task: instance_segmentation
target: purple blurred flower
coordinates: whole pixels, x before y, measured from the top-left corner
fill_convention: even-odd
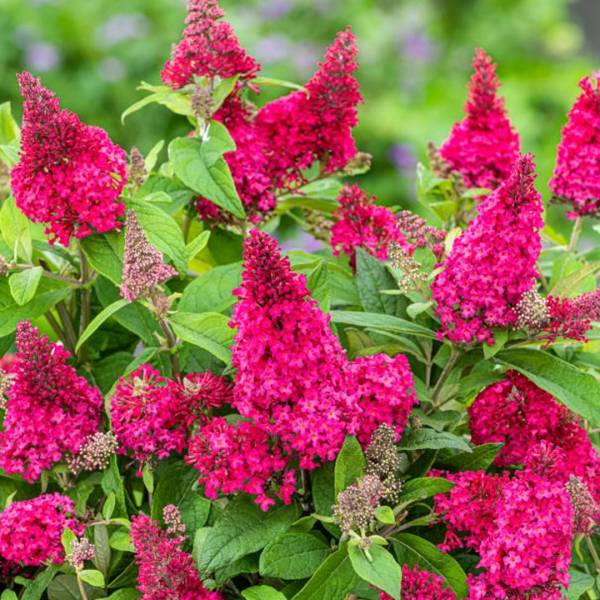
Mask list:
[[[428,35],[422,31],[413,30],[407,32],[403,37],[401,41],[401,51],[407,61],[414,61],[424,63],[429,63],[434,59],[437,53],[437,47]]]
[[[98,66],[98,73],[101,78],[106,81],[111,82],[122,80],[126,74],[126,68],[123,62],[117,58],[113,57],[107,57],[100,62]]]
[[[291,59],[295,69],[300,77],[307,80],[314,73],[316,64],[317,64],[324,52],[322,48],[308,43],[301,44],[298,44],[294,49]]]
[[[416,158],[410,145],[405,143],[396,143],[390,148],[389,155],[392,162],[398,170],[407,171],[412,171],[416,166]]]
[[[109,46],[120,43],[127,40],[144,37],[148,35],[150,28],[148,19],[144,15],[137,13],[126,14],[126,13],[112,15],[97,29],[96,36],[100,43],[104,45]]]
[[[33,71],[42,72],[52,70],[61,64],[61,55],[59,49],[53,44],[42,42],[34,42],[27,45],[25,49],[25,61],[27,68]]]
[[[323,243],[315,238],[307,232],[298,229],[298,232],[292,237],[282,241],[280,239],[280,246],[284,252],[288,252],[292,250],[300,250],[311,253],[319,251],[323,249]]]
[[[254,49],[254,55],[258,61],[264,64],[273,64],[284,60],[288,58],[292,52],[292,45],[287,37],[280,35],[271,35],[263,38],[258,42]]]
[[[260,9],[263,18],[267,20],[276,20],[284,17],[293,9],[293,3],[288,0],[266,0],[263,4]]]

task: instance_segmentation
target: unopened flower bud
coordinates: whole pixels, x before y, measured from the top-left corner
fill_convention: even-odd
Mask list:
[[[93,559],[96,554],[94,545],[86,538],[82,537],[81,539],[73,541],[71,547],[71,552],[66,557],[67,562],[78,571],[83,569],[85,561]]]
[[[589,533],[592,528],[598,521],[600,514],[599,508],[590,492],[588,487],[584,481],[571,474],[569,482],[565,485],[570,498],[574,514],[574,528],[577,533]]]
[[[145,167],[145,162],[143,156],[137,147],[133,146],[130,152],[130,156],[129,177],[131,182],[137,187],[141,187],[144,183],[148,174]]]
[[[116,438],[112,433],[98,432],[87,437],[83,445],[75,456],[67,459],[67,464],[69,469],[74,475],[78,475],[81,471],[100,471],[106,469],[109,465],[111,456],[116,452],[118,445]]]
[[[174,504],[169,504],[163,508],[163,518],[164,522],[167,527],[167,532],[174,536],[180,536],[185,534],[186,528],[184,523],[183,523],[181,514],[178,508]]]
[[[368,527],[375,517],[375,513],[381,499],[386,492],[385,487],[377,475],[366,475],[361,479],[338,494],[337,504],[333,506],[334,517],[343,532],[347,533],[354,529],[361,531]]]

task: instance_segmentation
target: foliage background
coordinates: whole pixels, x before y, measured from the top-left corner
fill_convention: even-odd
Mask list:
[[[540,189],[548,200],[547,186],[566,111],[576,96],[578,79],[599,65],[592,48],[587,47],[582,26],[594,0],[575,2],[560,0],[344,0],[222,0],[244,46],[261,61],[265,75],[303,82],[309,78],[336,31],[351,23],[361,47],[359,78],[365,98],[357,135],[360,147],[374,156],[373,169],[359,182],[387,205],[410,205],[414,191],[414,168],[429,140],[440,144],[454,121],[461,118],[473,47],[483,46],[497,61],[509,112],[521,135],[524,149],[536,153]],[[45,84],[60,95],[64,106],[76,111],[85,121],[106,128],[113,139],[128,149],[135,143],[146,153],[157,138],[169,138],[182,133],[186,123],[158,107],[151,107],[131,117],[123,127],[118,120],[122,111],[142,95],[131,87],[131,82],[143,80],[158,84],[160,70],[172,44],[179,39],[186,7],[184,0],[86,0],[0,0],[0,99],[14,100],[16,114],[20,105],[14,73],[26,68],[43,78]],[[566,228],[561,208],[550,208],[549,223],[559,229]]]

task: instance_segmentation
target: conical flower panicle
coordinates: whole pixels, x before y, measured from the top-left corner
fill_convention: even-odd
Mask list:
[[[253,79],[261,66],[241,47],[232,27],[228,22],[221,20],[225,13],[220,7],[217,0],[188,0],[188,13],[182,39],[173,49],[170,59],[166,63],[161,73],[162,81],[174,89],[178,89],[193,81],[193,76],[219,77],[226,79],[238,74],[244,79]]]
[[[542,216],[543,207],[541,197],[534,187],[534,165],[531,155],[525,155],[515,164],[511,176],[492,194],[481,203],[476,217],[454,244],[432,286],[432,295],[437,304],[436,311],[442,325],[441,335],[459,344],[493,343],[493,328],[515,325],[518,319],[516,308],[524,293],[531,289],[538,275],[536,263],[541,251],[540,231],[543,226]]]
[[[478,48],[473,61],[474,72],[469,87],[469,97],[465,107],[466,116],[462,121],[454,125],[448,138],[440,148],[441,157],[446,161],[451,169],[461,174],[465,184],[469,187],[496,188],[510,175],[515,162],[520,157],[519,138],[506,113],[503,99],[497,95],[499,84],[495,71],[495,66],[490,57],[482,50]]]
[[[245,268],[241,288],[235,292],[240,300],[235,309],[233,322],[237,329],[232,361],[237,370],[233,403],[240,413],[296,449],[301,457],[304,468],[315,468],[314,458],[332,460],[342,445],[351,413],[345,392],[343,371],[345,355],[336,337],[329,328],[328,319],[309,296],[305,278],[292,273],[288,258],[281,257],[275,240],[265,233],[252,230],[245,246],[244,255]]]
[[[234,405],[243,416],[251,419],[264,431],[280,439],[286,452],[297,451],[302,468],[311,469],[319,465],[317,461],[334,461],[347,435],[355,435],[367,446],[375,429],[384,422],[393,427],[398,437],[402,433],[410,410],[416,402],[412,377],[408,363],[403,356],[390,357],[377,355],[349,361],[338,339],[329,328],[329,319],[310,296],[304,276],[293,273],[288,259],[281,257],[275,240],[265,232],[252,231],[245,245],[242,287],[236,291],[239,301],[234,311],[233,325],[237,327],[233,356],[233,363],[237,370],[234,392]]]
[[[134,210],[129,210],[126,217],[125,248],[123,270],[123,281],[120,288],[121,296],[129,302],[133,302],[139,297],[149,297],[157,288],[160,284],[177,275],[177,271],[169,265],[165,264],[161,252],[150,244]]]
[[[342,169],[358,153],[351,129],[358,123],[357,106],[363,101],[354,74],[358,66],[356,60],[357,51],[355,37],[348,29],[339,33],[327,52],[325,60],[306,87],[306,91],[294,92],[267,104],[260,110],[256,118],[257,126],[265,142],[270,175],[277,187],[285,187],[305,181],[301,172],[316,161],[322,161],[325,172],[329,173]]]
[[[98,431],[103,405],[102,395],[98,389],[91,387],[83,377],[78,376],[74,368],[67,364],[70,354],[62,346],[52,343],[27,321],[17,325],[17,352],[10,369],[11,380],[7,395],[6,412],[0,437],[0,467],[8,474],[20,473],[28,482],[36,481],[44,470],[50,469],[68,455],[75,455],[90,435]]]
[[[95,232],[105,232],[118,228],[118,217],[124,213],[124,206],[118,198],[127,180],[126,153],[111,141],[104,130],[83,124],[75,114],[60,108],[59,99],[28,72],[18,75],[21,93],[25,100],[23,109],[24,119],[19,163],[11,171],[11,185],[17,206],[33,221],[46,224],[46,232],[53,242],[57,240],[67,247],[71,237],[84,238]]]
[[[596,73],[589,77],[583,78],[579,84],[582,91],[568,114],[568,120],[562,132],[562,138],[558,148],[555,170],[549,186],[557,199],[571,205],[574,215],[599,215],[600,209],[600,74]]]

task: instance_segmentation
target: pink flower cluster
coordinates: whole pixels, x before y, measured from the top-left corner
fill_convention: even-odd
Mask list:
[[[245,245],[243,281],[241,288],[235,292],[239,299],[234,314],[234,324],[237,328],[236,342],[233,351],[233,364],[237,369],[234,405],[244,417],[252,419],[256,425],[280,439],[286,450],[295,450],[299,455],[301,468],[311,469],[317,466],[318,460],[333,461],[347,434],[358,435],[367,443],[376,426],[386,421],[401,435],[409,410],[417,402],[407,361],[402,356],[392,359],[374,356],[350,364],[337,338],[329,328],[328,319],[310,297],[305,278],[292,273],[289,260],[280,256],[276,242],[267,233],[252,231]]]
[[[404,600],[455,600],[456,596],[452,591],[444,587],[444,580],[439,576],[421,569],[417,566],[410,568],[406,563],[402,568],[401,597]],[[382,591],[379,595],[380,600],[392,600],[392,597]]]
[[[467,344],[475,342],[494,344],[493,328],[514,325],[517,321],[516,306],[524,293],[531,288],[538,275],[536,263],[541,250],[540,230],[543,226],[542,216],[543,206],[541,197],[534,187],[534,165],[530,155],[525,155],[515,163],[513,172],[498,189],[480,203],[477,215],[454,244],[432,286],[432,295],[437,304],[436,311],[442,325],[441,335],[456,343]]]
[[[67,247],[72,236],[80,239],[97,232],[106,232],[118,227],[118,218],[124,213],[124,205],[118,199],[127,179],[126,155],[122,149],[111,141],[104,130],[83,124],[75,114],[60,108],[59,100],[34,77],[26,72],[17,76],[24,99],[20,160],[11,173],[11,185],[17,206],[33,221],[46,223],[46,233]]]
[[[455,600],[456,596],[452,591],[444,587],[444,580],[439,576],[422,569],[417,566],[411,567],[405,563],[402,568],[401,598],[404,600]],[[380,600],[392,600],[391,596],[383,592],[379,596]]]
[[[404,210],[396,213],[397,224],[400,231],[409,245],[411,253],[420,248],[429,248],[439,260],[444,252],[444,241],[446,237],[446,231],[434,227],[427,224],[426,220],[408,210]]]
[[[141,592],[143,600],[169,600],[176,598],[183,600],[222,600],[220,593],[208,591],[202,584],[192,556],[180,549],[186,538],[173,532],[162,531],[157,522],[144,515],[132,516],[131,536],[135,551],[135,561],[138,568],[138,584],[137,589]]]
[[[237,95],[230,95],[213,118],[226,126],[236,145],[236,150],[225,154],[225,159],[229,167],[240,198],[247,212],[253,221],[258,221],[260,216],[273,210],[276,204],[272,181],[268,171],[269,167],[264,141],[257,128],[251,106]],[[214,204],[205,199],[199,199],[196,206],[199,216],[204,219],[223,219],[220,211]]]
[[[478,551],[481,558],[479,566],[485,569],[484,573],[470,580],[470,599],[477,600],[488,598],[506,598],[515,592],[526,598],[528,593],[534,595],[543,592],[543,598],[562,598],[560,585],[568,587],[573,535],[573,513],[568,493],[563,486],[528,471],[516,473],[514,477],[503,485],[491,534],[482,541]]]
[[[224,495],[242,492],[256,496],[256,503],[265,511],[276,502],[268,495],[273,484],[280,483],[276,495],[288,505],[296,488],[296,474],[293,470],[285,471],[288,461],[279,448],[273,447],[268,436],[263,430],[248,422],[228,423],[225,418],[214,417],[197,431],[190,440],[186,461],[202,473],[199,482],[205,485],[204,491],[207,497],[216,499],[220,490]]]
[[[549,184],[550,189],[560,201],[571,204],[574,215],[598,215],[600,207],[600,99],[599,74],[595,73],[592,77],[586,77],[581,80],[580,85],[582,92],[569,112],[568,121],[563,129],[561,142],[559,146],[554,174]]]
[[[188,14],[182,40],[174,47],[170,58],[166,63],[161,73],[161,79],[175,90],[193,82],[194,76],[218,77],[225,79],[238,75],[247,80],[252,79],[260,69],[260,65],[241,47],[231,25],[221,19],[225,14],[216,0],[188,0]]]
[[[504,443],[494,462],[500,466],[527,464],[539,471],[542,466],[544,475],[566,483],[571,475],[577,476],[585,483],[596,500],[600,502],[600,459],[585,430],[572,413],[549,394],[518,373],[509,370],[505,379],[486,388],[477,397],[468,410],[471,434],[474,443]]]
[[[49,561],[56,564],[62,564],[65,559],[61,539],[64,530],[67,526],[77,535],[82,535],[85,528],[75,519],[75,502],[70,498],[57,493],[42,495],[34,499],[14,502],[0,514],[0,556],[7,561],[35,567],[40,566]]]
[[[339,33],[327,52],[325,59],[313,77],[306,85],[306,91],[297,91],[267,104],[259,111],[256,120],[267,150],[269,172],[276,187],[285,187],[305,181],[301,171],[317,161],[323,161],[322,168],[327,174],[344,168],[357,152],[351,129],[357,125],[357,105],[362,102],[358,84],[353,75],[358,66],[356,60],[357,49],[354,34],[348,29]]]
[[[573,528],[573,512],[568,493],[562,483],[527,470],[516,473],[512,478],[506,472],[501,476],[486,474],[482,471],[458,473],[446,476],[456,484],[450,492],[435,497],[435,508],[450,528],[443,549],[459,548],[464,545],[476,551],[481,557],[479,566],[485,570],[477,576],[469,576],[470,598],[474,600],[493,598],[561,598],[560,585],[568,586]]]
[[[178,411],[180,415],[180,419],[188,429],[198,420],[205,420],[209,412],[214,409],[223,407],[227,403],[231,403],[233,396],[233,386],[225,377],[215,375],[209,371],[187,374],[176,383],[171,385],[171,391],[178,396]]]
[[[355,268],[355,249],[359,247],[363,248],[379,259],[385,261],[388,257],[388,251],[390,244],[394,242],[407,250],[408,244],[399,229],[394,215],[388,208],[376,205],[374,196],[370,196],[355,185],[345,185],[338,198],[340,206],[333,214],[337,220],[332,227],[331,245],[336,256],[342,251],[349,256],[351,264]]]
[[[468,100],[465,106],[466,115],[463,121],[455,124],[448,138],[440,148],[440,154],[452,169],[459,172],[468,187],[496,188],[512,173],[514,164],[520,155],[519,138],[506,114],[503,98],[498,96],[499,81],[495,73],[495,65],[487,54],[481,49],[477,49],[473,61],[474,73],[471,79]]]
[[[177,395],[170,384],[150,365],[144,364],[134,371],[127,377],[120,378],[111,401],[111,415],[113,430],[120,446],[119,451],[123,453],[130,451],[135,459],[142,464],[155,459],[163,460],[173,453],[182,453],[186,446],[187,428],[184,426]]]
[[[549,296],[546,302],[548,314],[548,320],[544,327],[543,334],[544,339],[552,342],[559,338],[569,338],[581,341],[587,341],[586,333],[592,328],[592,321],[600,321],[600,289],[571,298],[562,298]]]
[[[103,400],[100,391],[90,386],[85,378],[78,376],[74,368],[66,364],[71,355],[62,346],[52,343],[28,322],[22,322],[17,326],[16,341],[17,351],[10,368],[11,380],[7,394],[6,412],[0,437],[0,467],[8,474],[21,474],[29,483],[37,480],[42,472],[62,460],[66,454],[75,455],[88,437],[99,429]]]

